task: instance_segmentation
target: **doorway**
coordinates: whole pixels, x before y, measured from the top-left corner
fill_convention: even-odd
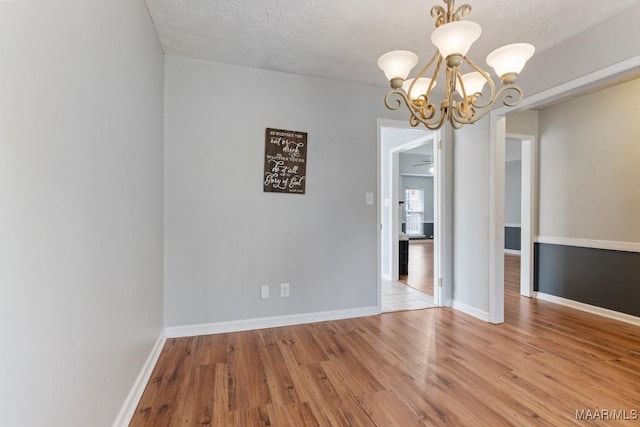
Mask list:
[[[532,210],[534,190],[533,166],[535,137],[530,135],[509,134],[506,137],[505,145],[504,232],[504,283],[505,301],[517,301],[520,296],[531,297],[533,293],[533,239],[532,226],[534,214]],[[519,306],[505,307],[505,313],[517,314]]]
[[[439,132],[410,128],[407,123],[387,121],[382,125],[379,120],[379,215],[381,227],[379,243],[379,307],[381,311],[394,311],[438,306],[438,288],[433,286],[439,273],[437,251],[438,244],[436,220],[438,209],[437,191],[439,165],[438,146]],[[401,264],[401,254],[408,248],[408,275]]]
[[[399,269],[399,281],[427,295],[432,299],[434,295],[434,204],[435,200],[434,183],[434,176],[435,170],[433,141],[429,140],[418,147],[399,152],[400,192],[399,190],[400,204],[401,247],[403,243],[408,249],[405,268],[401,265]],[[404,260],[401,251],[400,261]]]
[[[520,259],[519,278],[519,291],[522,296],[533,297],[533,261],[534,239],[533,226],[535,213],[534,209],[535,181],[534,177],[535,169],[535,137],[531,135],[526,135],[507,133],[506,139],[505,157],[506,161],[505,182],[505,252],[519,255]],[[511,181],[516,181],[518,191],[509,191],[514,189]],[[516,219],[521,220],[514,224]],[[514,192],[518,197],[514,198]]]

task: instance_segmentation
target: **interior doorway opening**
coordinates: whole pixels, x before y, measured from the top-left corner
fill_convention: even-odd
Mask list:
[[[379,172],[381,233],[380,246],[380,311],[391,311],[439,306],[437,291],[433,285],[438,275],[436,250],[437,230],[435,218],[438,207],[437,193],[438,167],[437,144],[439,133],[420,129],[408,128],[406,124],[401,123],[397,126],[379,126],[380,144],[380,167]],[[421,284],[426,285],[412,287],[412,285]]]
[[[434,294],[434,220],[435,188],[434,183],[435,163],[434,144],[431,139],[419,146],[408,150],[399,152],[399,171],[400,223],[401,231],[400,236],[399,281],[433,298]],[[403,258],[403,245],[409,250]]]

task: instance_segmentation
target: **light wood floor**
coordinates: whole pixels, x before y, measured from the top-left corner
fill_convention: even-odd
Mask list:
[[[434,296],[433,286],[434,266],[434,251],[433,240],[411,240],[409,243],[409,257],[408,276],[399,276],[399,281],[428,295]]]
[[[506,322],[501,325],[491,325],[452,309],[433,309],[392,313],[363,318],[272,329],[168,340],[134,416],[132,426],[411,426],[419,425],[474,426],[498,426],[637,425],[638,421],[576,421],[576,410],[624,410],[628,419],[633,416],[632,410],[640,410],[640,328],[542,301],[532,300],[518,296],[518,258],[506,257]]]

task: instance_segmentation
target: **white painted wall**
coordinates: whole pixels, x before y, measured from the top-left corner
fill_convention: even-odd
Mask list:
[[[453,133],[454,175],[453,202],[453,234],[454,238],[453,249],[453,292],[454,306],[461,304],[482,313],[488,313],[489,235],[488,219],[489,199],[489,145],[487,139],[489,132],[489,120],[485,119]]]
[[[0,353],[0,412],[3,426],[104,426],[112,424],[162,328],[162,291],[163,55],[143,0],[100,1],[0,2],[0,229],[0,335],[4,341]]]
[[[365,205],[365,192],[376,192],[377,118],[389,115],[383,104],[384,89],[374,87],[192,60],[168,56],[166,60],[165,247],[165,318],[167,326],[173,326],[375,306],[377,302],[377,207]],[[307,182],[305,195],[262,193],[264,136],[266,126],[308,132]],[[279,285],[283,281],[291,284],[291,297],[279,298]],[[270,285],[272,298],[259,300],[259,285]]]
[[[640,91],[640,78],[540,110],[540,236],[559,237],[640,243],[640,191],[637,186],[640,181],[640,103],[637,95]]]

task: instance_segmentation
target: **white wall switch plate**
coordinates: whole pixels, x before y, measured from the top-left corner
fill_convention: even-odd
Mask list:
[[[374,203],[374,193],[370,192],[367,192],[366,195],[366,204],[369,205],[373,205]]]
[[[281,297],[289,297],[290,293],[290,287],[289,283],[282,283],[281,286]]]
[[[260,298],[263,299],[268,299],[269,297],[269,286],[267,285],[263,286],[261,286],[260,293]]]

